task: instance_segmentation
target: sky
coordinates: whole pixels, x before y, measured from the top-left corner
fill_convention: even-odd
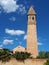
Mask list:
[[[24,46],[22,47],[26,47],[27,32],[27,22],[28,24],[27,15],[28,11],[31,6],[33,7],[36,13],[36,24],[37,22],[36,26],[37,30],[37,34],[38,48],[39,52],[41,50],[45,51],[49,51],[49,0],[0,0],[0,48],[7,48],[11,50],[18,46],[19,45]]]

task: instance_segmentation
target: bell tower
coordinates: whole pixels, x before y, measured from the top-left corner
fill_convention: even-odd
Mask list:
[[[34,59],[35,58],[38,56],[38,51],[37,40],[36,27],[36,15],[35,11],[31,6],[28,13],[28,20],[27,33],[27,48],[26,48],[28,53],[29,51],[32,55]]]

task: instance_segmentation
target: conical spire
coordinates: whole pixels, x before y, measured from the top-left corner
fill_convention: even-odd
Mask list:
[[[32,6],[31,6],[28,12],[28,15],[31,15],[36,14],[35,11]]]

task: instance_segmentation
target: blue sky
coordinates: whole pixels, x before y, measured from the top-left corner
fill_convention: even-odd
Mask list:
[[[11,50],[14,48],[19,45],[26,47],[26,41],[27,35],[26,37],[27,31],[27,22],[28,24],[27,17],[27,13],[30,7],[30,6],[34,7],[35,10],[37,14],[36,18],[37,26],[37,34],[38,46],[38,50],[42,50],[47,51],[45,50],[49,51],[49,0],[10,0],[12,1],[8,0],[0,0],[0,47],[3,48],[9,48]]]

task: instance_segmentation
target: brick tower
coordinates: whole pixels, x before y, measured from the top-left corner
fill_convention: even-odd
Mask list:
[[[31,6],[28,13],[28,20],[27,33],[27,48],[26,48],[28,53],[29,52],[32,54],[33,58],[36,58],[38,55],[37,43],[37,39],[36,28],[36,14],[33,8]]]

